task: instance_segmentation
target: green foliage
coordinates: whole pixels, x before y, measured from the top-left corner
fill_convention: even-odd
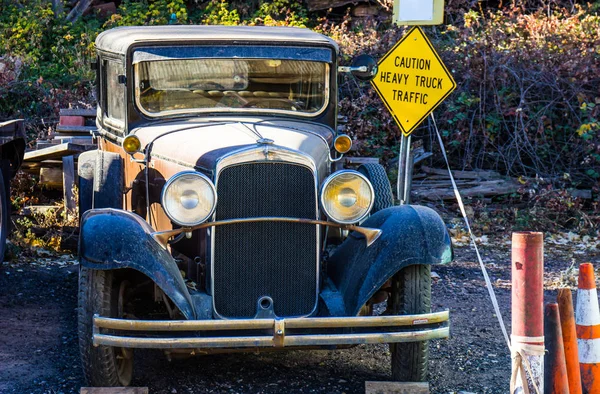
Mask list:
[[[208,3],[205,9],[200,12],[198,18],[203,24],[216,25],[239,25],[241,21],[240,17],[236,9],[230,9],[229,3],[223,0],[213,0]]]
[[[302,3],[291,0],[275,0],[273,1],[261,1],[254,15],[254,23],[261,22],[265,25],[270,26],[284,26],[307,27],[309,23],[308,14]]]
[[[112,15],[103,27],[108,28],[123,26],[154,25],[177,24],[186,24],[188,21],[188,13],[186,1],[182,0],[156,0],[150,1],[144,0],[140,1],[130,0],[124,0],[119,7],[117,14]]]
[[[0,16],[0,46],[6,54],[20,57],[25,65],[22,77],[29,80],[41,78],[55,81],[59,83],[70,84],[83,80],[89,80],[91,76],[88,64],[93,48],[93,44],[100,24],[96,21],[80,22],[72,24],[61,18],[55,18],[49,2],[38,0],[31,0],[26,8],[15,3],[3,4],[3,10]]]
[[[238,25],[242,24],[249,25],[284,26],[307,27],[310,21],[307,10],[302,2],[290,0],[281,0],[269,1],[261,0],[257,2],[238,2],[234,1],[230,2],[223,0],[210,0],[204,6],[200,5],[199,9],[193,13],[192,20],[204,24]]]

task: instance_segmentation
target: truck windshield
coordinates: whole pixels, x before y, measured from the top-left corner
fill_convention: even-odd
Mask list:
[[[200,112],[243,112],[290,113],[307,116],[315,115],[324,110],[328,100],[328,76],[329,66],[326,62],[316,61],[280,59],[203,58],[187,59],[177,59],[169,58],[164,60],[139,61],[134,65],[137,107],[148,116],[159,116]]]

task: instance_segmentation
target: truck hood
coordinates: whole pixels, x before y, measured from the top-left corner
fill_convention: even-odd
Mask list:
[[[149,148],[151,161],[156,159],[174,162],[187,167],[212,172],[220,158],[235,151],[264,146],[266,141],[270,146],[297,151],[310,156],[319,169],[328,164],[328,157],[335,134],[331,128],[307,121],[255,118],[194,118],[189,120],[157,123],[141,127],[131,131],[140,139],[143,149]]]

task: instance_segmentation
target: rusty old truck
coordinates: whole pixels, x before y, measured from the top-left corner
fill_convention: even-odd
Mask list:
[[[391,348],[391,374],[395,380],[414,381],[425,380],[428,353],[427,340],[449,336],[448,311],[431,312],[431,265],[449,262],[453,256],[450,239],[442,219],[429,207],[405,204],[396,206],[385,168],[372,162],[352,170],[334,166],[351,149],[352,139],[337,132],[339,72],[349,72],[364,80],[377,74],[372,62],[341,67],[337,44],[331,39],[306,29],[277,27],[165,26],[116,28],[100,34],[96,40],[98,89],[98,150],[82,153],[78,163],[80,215],[79,340],[83,368],[89,384],[97,386],[127,385],[131,381],[135,348],[161,349],[169,355],[197,355],[242,351],[279,351],[289,349],[342,349],[360,344],[389,343]]]

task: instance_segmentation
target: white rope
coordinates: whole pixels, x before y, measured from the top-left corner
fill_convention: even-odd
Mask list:
[[[492,285],[486,268],[481,257],[471,229],[470,223],[467,216],[461,195],[458,189],[450,167],[449,161],[447,157],[446,152],[441,135],[439,132],[433,113],[432,112],[431,116],[443,156],[447,166],[450,178],[454,191],[455,196],[457,201],[471,240],[473,246],[477,256],[486,284],[487,288],[489,294],[504,337],[508,347],[510,350],[511,346],[509,336],[506,329]]]
[[[490,297],[501,329],[512,358],[514,360],[510,384],[512,394],[517,384],[517,377],[520,376],[523,387],[524,394],[529,394],[527,380],[525,374],[525,370],[533,377],[531,366],[526,356],[539,356],[544,355],[544,345],[535,345],[530,343],[544,343],[544,337],[526,337],[512,336],[513,342],[512,347],[499,307],[498,302],[492,284],[476,243],[465,209],[463,201],[452,173],[442,138],[436,123],[434,116],[432,112],[431,117],[436,133],[437,137],[448,171],[456,199],[462,215],[471,240],[471,243],[476,253],[479,264],[485,280],[487,289]],[[535,381],[531,379],[532,384],[536,393],[541,394],[540,390]]]

